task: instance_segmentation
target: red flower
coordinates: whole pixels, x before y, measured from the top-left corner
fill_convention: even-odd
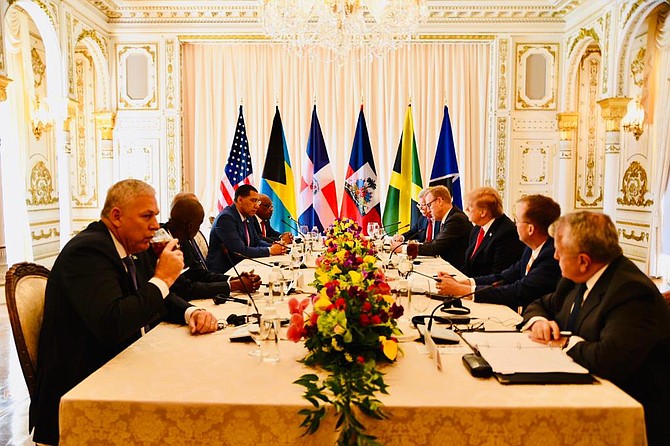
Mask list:
[[[344,310],[346,307],[346,300],[343,298],[341,297],[337,299],[334,305],[339,310]]]
[[[374,315],[373,317],[372,315],[371,321],[373,325],[379,325],[381,323],[381,319],[379,315]]]
[[[363,303],[362,307],[362,311],[366,313],[370,312],[372,308],[372,305],[370,304],[371,303],[367,301]]]
[[[365,315],[364,313],[359,316],[359,321],[362,326],[366,326],[370,325],[370,318],[366,313]]]

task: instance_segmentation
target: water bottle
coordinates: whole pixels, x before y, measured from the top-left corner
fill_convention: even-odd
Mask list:
[[[275,305],[268,305],[260,320],[260,331],[261,357],[263,362],[278,362],[280,358],[279,353],[279,341],[280,319]]]
[[[268,294],[269,292],[268,300],[272,303],[280,301],[283,299],[283,287],[281,282],[282,276],[279,266],[274,266],[269,276],[268,283]]]

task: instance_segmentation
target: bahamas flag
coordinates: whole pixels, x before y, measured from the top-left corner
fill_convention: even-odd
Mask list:
[[[362,106],[361,106],[350,158],[345,180],[342,205],[340,215],[357,221],[367,235],[367,223],[372,222],[380,223],[380,208],[377,177],[369,136]]]
[[[325,143],[317,115],[315,105],[312,112],[310,132],[307,147],[307,154],[302,167],[302,175],[300,191],[300,208],[302,212],[299,218],[300,225],[307,225],[310,229],[316,226],[321,233],[337,218],[337,202],[334,176],[327,152]]]
[[[296,200],[293,174],[278,106],[276,112],[273,121],[261,182],[261,193],[268,195],[273,202],[274,210],[270,221],[273,228],[281,232],[290,231],[295,233],[293,225],[284,223],[296,218]]]
[[[407,110],[403,129],[394,164],[384,208],[383,219],[383,225],[389,228],[388,233],[393,233],[399,226],[412,225],[419,220],[421,214],[417,207],[419,193],[423,187],[416,142],[414,135],[413,122],[410,105]]]
[[[461,184],[451,124],[447,106],[445,104],[444,111],[444,115],[438,142],[432,171],[430,179],[429,186],[445,185],[451,192],[453,199],[453,204],[462,210],[462,203]]]

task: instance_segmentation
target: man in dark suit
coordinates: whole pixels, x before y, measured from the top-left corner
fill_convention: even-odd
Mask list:
[[[259,206],[259,201],[257,189],[247,183],[238,187],[235,192],[234,203],[226,207],[216,218],[211,229],[208,255],[206,261],[210,271],[225,273],[235,264],[247,257],[253,258],[284,254],[286,250],[285,245],[277,243],[271,243],[263,241],[255,230],[251,221],[255,216]]]
[[[530,329],[530,337],[539,342],[563,347],[570,357],[593,373],[614,383],[641,403],[644,408],[649,445],[667,444],[670,433],[670,326],[670,310],[655,285],[630,260],[623,256],[616,229],[610,218],[604,214],[586,211],[569,214],[560,218],[556,226],[555,251],[563,276],[554,293],[545,296],[531,303],[524,313],[524,329]],[[570,337],[562,335],[566,331],[572,332]]]
[[[414,225],[406,232],[402,234],[404,240],[416,240],[422,243],[424,242],[433,240],[439,231],[440,222],[436,222],[432,215],[430,208],[426,204],[426,196],[430,188],[424,188],[419,193],[418,197],[419,201],[417,205],[421,213],[420,217]]]
[[[502,199],[497,191],[490,187],[480,187],[470,191],[466,197],[465,212],[475,226],[470,233],[469,244],[465,254],[466,267],[463,272],[470,277],[476,277],[501,272],[519,260],[524,249],[524,244],[520,241],[514,224],[508,216],[503,213]]]
[[[249,272],[242,272],[239,277],[230,278],[225,274],[208,271],[205,260],[194,239],[204,219],[204,209],[196,198],[189,196],[174,201],[170,214],[170,218],[164,226],[179,242],[184,258],[184,267],[188,269],[182,273],[170,289],[185,300],[211,298],[219,294],[229,296],[230,291],[253,292],[259,288],[261,280],[259,276]]]
[[[271,243],[279,241],[285,244],[290,244],[293,240],[293,235],[289,232],[280,233],[273,228],[270,222],[273,212],[273,204],[269,196],[262,194],[258,194],[259,202],[259,206],[255,216],[251,221],[260,238],[266,242]]]
[[[157,262],[151,260],[146,250],[154,233],[159,227],[156,217],[158,210],[153,187],[138,180],[124,180],[111,187],[101,213],[101,221],[92,223],[67,243],[57,258],[47,283],[43,318],[38,349],[36,388],[30,407],[30,427],[35,426],[33,440],[38,443],[58,444],[58,410],[60,398],[67,392],[141,336],[146,330],[164,318],[173,322],[187,323],[192,333],[208,333],[216,330],[216,320],[209,312],[196,308],[169,292],[169,288],[177,278],[183,266],[182,253],[177,248],[177,239],[168,243]]]
[[[517,200],[515,214],[516,230],[519,237],[526,246],[520,260],[502,272],[473,278],[458,282],[448,274],[439,274],[440,282],[436,285],[442,295],[463,295],[476,292],[470,299],[479,302],[506,305],[516,311],[543,295],[554,291],[561,274],[558,263],[554,256],[554,240],[549,235],[549,227],[560,215],[560,206],[550,198],[542,195],[529,195]],[[493,287],[489,286],[496,283],[501,285]]]
[[[463,212],[452,204],[452,198],[448,189],[444,186],[434,186],[426,193],[426,204],[435,219],[441,222],[440,230],[433,240],[419,245],[418,251],[419,255],[428,256],[439,256],[460,270],[464,267],[465,251],[467,247],[467,238],[472,226]]]

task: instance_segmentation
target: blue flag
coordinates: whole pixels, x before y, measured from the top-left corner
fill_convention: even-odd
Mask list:
[[[462,197],[459,171],[450,119],[447,106],[445,104],[444,109],[444,116],[439,137],[432,171],[429,183],[429,186],[445,185],[451,192],[453,199],[453,204],[462,210]]]

